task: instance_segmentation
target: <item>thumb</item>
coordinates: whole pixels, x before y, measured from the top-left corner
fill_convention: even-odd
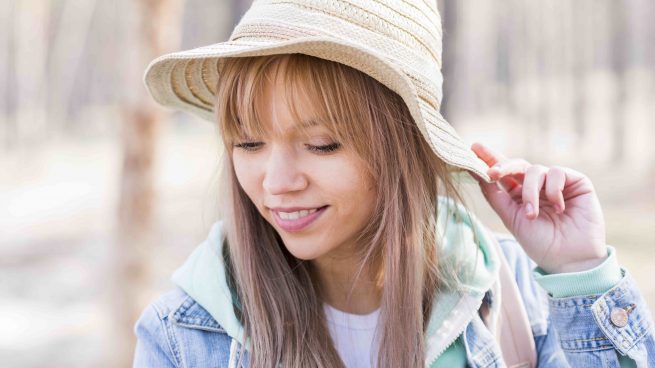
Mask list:
[[[499,187],[500,183],[498,180],[491,183],[485,181],[477,175],[473,173],[471,173],[478,183],[481,191],[484,197],[492,208],[499,216],[508,229],[516,212],[520,210],[520,205],[514,201],[512,197],[505,191]]]

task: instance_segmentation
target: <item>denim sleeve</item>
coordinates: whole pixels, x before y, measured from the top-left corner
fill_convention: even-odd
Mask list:
[[[655,367],[655,341],[653,335],[653,323],[651,313],[634,281],[624,268],[622,270],[622,277],[619,283],[604,293],[600,294],[559,298],[549,297],[549,307],[552,323],[559,336],[560,344],[573,366],[589,366],[593,364],[602,366],[608,362],[613,362],[613,366],[630,367]],[[582,354],[589,351],[593,354]]]
[[[532,272],[536,265],[527,256],[516,240],[506,234],[499,237],[499,241],[509,263],[513,268],[531,321],[545,321],[532,326],[538,353],[538,367],[655,367],[655,344],[651,313],[634,281],[625,269],[621,269],[621,276],[618,282],[607,291],[594,294],[558,298],[548,294],[537,284]],[[545,308],[534,308],[541,304]]]
[[[584,271],[558,274],[548,274],[537,266],[534,270],[534,275],[537,283],[545,289],[549,295],[556,298],[560,298],[593,294],[601,294],[607,291],[616,285],[623,278],[624,274],[619,265],[616,255],[616,251],[614,247],[608,246],[608,257],[603,263],[592,269]],[[618,354],[618,357],[621,368],[635,368],[636,364],[634,360],[626,356]]]
[[[150,367],[179,367],[175,360],[167,338],[167,330],[165,322],[155,304],[153,303],[146,308],[134,326],[133,331],[137,338],[133,364],[133,368]]]

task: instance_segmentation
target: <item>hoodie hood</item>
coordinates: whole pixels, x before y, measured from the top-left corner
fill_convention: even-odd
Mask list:
[[[460,204],[456,204],[450,199],[439,196],[438,234],[441,240],[439,252],[440,262],[446,278],[434,301],[427,332],[428,354],[426,361],[435,359],[463,330],[479,307],[485,292],[490,289],[496,278],[500,263],[490,238],[492,234],[484,228],[482,224]],[[173,273],[171,280],[180,287],[209,313],[224,329],[228,335],[243,344],[243,327],[234,312],[234,306],[238,305],[226,277],[226,267],[222,253],[224,241],[223,221],[218,221],[211,227],[207,239],[198,245],[182,265]],[[447,319],[450,323],[444,324]]]

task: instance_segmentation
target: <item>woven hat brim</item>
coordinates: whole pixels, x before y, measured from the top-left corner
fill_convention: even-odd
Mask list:
[[[213,102],[218,76],[220,59],[230,57],[262,56],[267,55],[301,53],[344,64],[368,74],[401,96],[406,103],[419,128],[437,156],[451,166],[451,171],[466,181],[473,181],[466,171],[471,171],[487,182],[492,182],[487,173],[488,166],[480,160],[435,107],[424,99],[420,98],[410,79],[397,66],[380,55],[362,45],[355,44],[341,39],[334,39],[323,36],[310,36],[278,41],[229,41],[185,51],[163,55],[150,63],[144,74],[144,82],[148,91],[156,102],[172,109],[186,111],[213,123],[216,118],[213,107]]]

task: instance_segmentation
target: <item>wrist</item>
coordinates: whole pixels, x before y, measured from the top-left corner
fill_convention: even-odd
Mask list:
[[[551,297],[560,298],[575,296],[601,294],[605,292],[615,285],[623,278],[624,274],[618,263],[615,247],[607,246],[607,258],[602,261],[602,263],[590,269],[574,272],[548,273],[540,267],[533,268],[533,274],[537,283],[547,291]],[[588,265],[576,265],[579,266],[590,266]]]
[[[544,264],[537,264],[540,268],[550,274],[562,273],[583,272],[595,268],[607,260],[609,254],[607,244],[603,242],[590,242],[584,249],[576,250],[567,254],[561,254],[554,259],[550,260]],[[570,248],[575,249],[575,247]]]
[[[587,271],[596,267],[603,263],[608,257],[607,253],[605,256],[599,257],[591,258],[567,263],[556,266],[549,270],[544,268],[544,270],[551,274],[560,273],[566,273]]]

